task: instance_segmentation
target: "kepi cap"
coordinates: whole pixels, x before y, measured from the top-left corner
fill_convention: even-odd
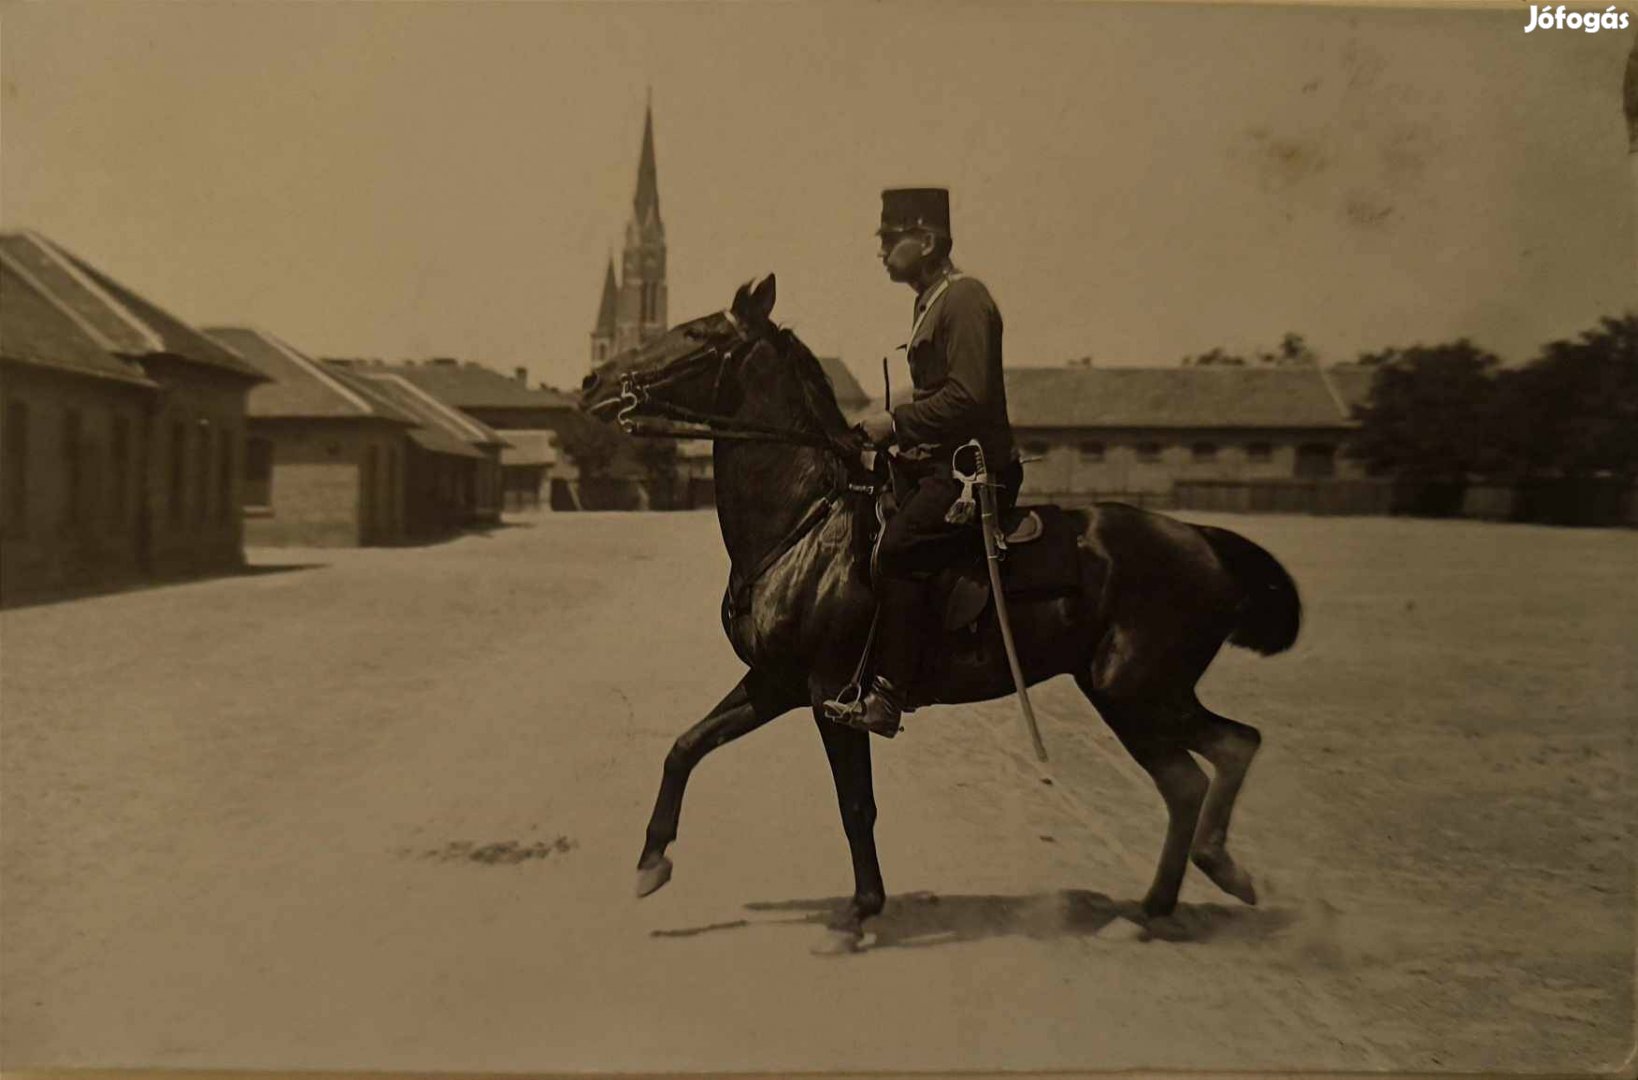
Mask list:
[[[948,189],[932,187],[886,189],[882,193],[882,212],[878,235],[889,232],[907,231],[918,228],[946,237],[951,237]]]

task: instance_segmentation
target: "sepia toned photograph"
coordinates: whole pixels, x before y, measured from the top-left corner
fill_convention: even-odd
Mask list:
[[[1638,1008],[1638,4],[1029,1],[7,2],[0,2],[0,1067],[9,1072],[745,1075],[1634,1075]]]

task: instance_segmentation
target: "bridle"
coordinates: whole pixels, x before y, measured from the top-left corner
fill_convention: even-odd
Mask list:
[[[730,310],[722,312],[734,333],[730,342],[707,341],[697,349],[649,374],[627,373],[621,377],[617,421],[625,432],[638,437],[689,440],[768,442],[816,447],[845,459],[849,455],[832,436],[732,417],[718,412],[701,412],[653,397],[653,393],[692,376],[712,364],[717,365],[710,406],[717,410],[727,375],[731,368],[737,373],[746,358],[767,339],[764,332],[749,333],[740,319]],[[651,416],[665,422],[647,422]]]
[[[649,438],[776,443],[814,447],[828,452],[842,467],[833,469],[831,489],[814,501],[792,527],[748,572],[732,566],[725,604],[730,619],[744,611],[745,598],[751,587],[779,560],[822,521],[846,493],[873,498],[881,487],[874,478],[861,472],[857,447],[850,448],[836,436],[735,418],[719,412],[701,412],[653,397],[654,392],[693,376],[714,362],[717,366],[710,402],[712,410],[720,410],[722,391],[730,368],[737,374],[750,354],[767,339],[766,331],[749,332],[731,309],[722,312],[733,331],[733,338],[725,343],[714,340],[648,374],[627,373],[621,377],[617,422],[630,435]]]

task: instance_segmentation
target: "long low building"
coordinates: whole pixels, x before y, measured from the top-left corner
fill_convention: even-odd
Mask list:
[[[492,525],[500,522],[503,497],[501,455],[508,442],[492,428],[444,402],[401,376],[334,364],[330,369],[357,389],[380,396],[418,421],[410,431],[405,496],[406,529],[411,537],[423,538],[471,525]]]
[[[3,434],[0,438],[0,593],[9,599],[117,585],[129,581],[231,571],[243,565],[241,472],[247,392],[266,378],[237,355],[36,232],[0,235],[0,360],[4,376]]]
[[[1031,497],[1071,503],[1105,499],[1169,506],[1178,483],[1201,481],[1268,481],[1360,478],[1364,471],[1342,451],[1356,425],[1350,411],[1368,385],[1356,372],[1334,372],[1314,366],[1268,367],[1016,368],[1006,375],[1009,410],[1022,454],[1027,458],[1024,492]]]
[[[1356,425],[1351,410],[1368,395],[1371,374],[1366,368],[1295,366],[1150,367],[1009,367],[1005,375],[1009,413],[1025,466],[1024,498],[1073,505],[1105,499],[1159,507],[1176,505],[1180,485],[1263,485],[1364,479],[1363,468],[1343,451]],[[846,410],[855,419],[881,406],[880,399]],[[908,399],[908,392],[895,392],[895,403]]]

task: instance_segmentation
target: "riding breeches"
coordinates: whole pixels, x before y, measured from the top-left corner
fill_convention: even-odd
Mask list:
[[[962,492],[962,484],[943,471],[921,477],[885,525],[878,549],[878,570],[883,578],[925,580],[960,559],[963,555],[982,551],[982,538],[977,527],[978,519],[977,494],[971,524],[951,524],[946,516]],[[1015,504],[1023,473],[1021,462],[1013,460],[995,472],[997,512],[1004,515]]]

